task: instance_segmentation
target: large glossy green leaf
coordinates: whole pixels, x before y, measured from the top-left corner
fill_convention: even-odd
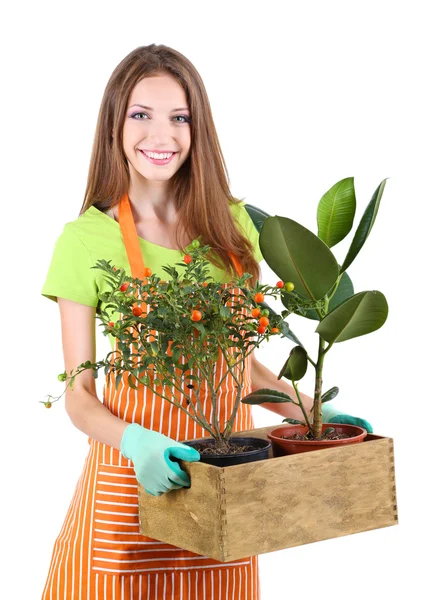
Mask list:
[[[278,403],[289,402],[293,402],[292,398],[288,395],[282,392],[275,390],[267,388],[261,388],[263,389],[258,389],[241,399],[241,402],[247,404],[261,404],[267,402]]]
[[[303,378],[307,371],[308,363],[306,350],[301,346],[297,346],[292,349],[288,358],[282,368],[278,376],[278,380],[284,377],[292,381],[298,381]]]
[[[322,299],[336,281],[339,274],[339,268],[336,260],[328,246],[323,242],[312,232],[295,221],[284,217],[276,216],[265,218],[260,235],[260,248],[266,262],[275,273],[285,282],[292,281],[297,292],[313,300]]]
[[[357,293],[337,307],[323,319],[317,327],[316,332],[325,340],[330,343],[340,342],[373,332],[378,329],[385,323],[388,313],[388,305],[385,297],[381,292],[375,290]]]
[[[356,201],[353,176],[341,180],[331,187],[322,197],[318,205],[317,212],[318,237],[330,247],[335,245],[345,238],[352,228],[356,207]]]
[[[261,209],[254,206],[246,203],[244,206],[255,226],[258,232],[260,232],[265,219],[270,216],[270,215]]]
[[[380,203],[386,183],[386,178],[379,185],[375,191],[363,215],[356,231],[354,237],[343,264],[341,268],[341,272],[344,272],[352,263],[361,249],[370,233],[376,218]]]

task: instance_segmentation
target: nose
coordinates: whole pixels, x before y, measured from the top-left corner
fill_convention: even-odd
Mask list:
[[[158,117],[153,117],[151,121],[148,122],[147,129],[148,134],[147,136],[149,140],[151,139],[158,143],[163,143],[164,140],[169,141],[172,136],[172,126],[171,122],[164,117],[156,118]]]

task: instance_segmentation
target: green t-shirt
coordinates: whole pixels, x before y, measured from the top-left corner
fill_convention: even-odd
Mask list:
[[[119,223],[96,207],[91,206],[75,220],[65,224],[63,231],[57,239],[48,272],[40,294],[56,302],[59,297],[96,308],[97,314],[106,309],[106,304],[100,300],[99,295],[111,289],[101,269],[91,269],[99,259],[111,260],[111,264],[117,268],[124,268],[127,275],[131,275],[130,268]],[[170,275],[161,267],[183,261],[183,253],[179,250],[166,248],[138,237],[142,251],[145,266],[164,281],[170,280]],[[231,211],[240,231],[252,243],[256,260],[261,263],[263,257],[259,247],[259,234],[244,206],[245,200],[238,204],[230,204]],[[230,276],[224,276],[224,271],[209,263],[209,274],[217,281],[224,283],[230,280]],[[112,348],[114,348],[114,337],[108,335]],[[111,312],[114,321],[121,316]],[[182,267],[176,266],[177,270],[181,277]]]

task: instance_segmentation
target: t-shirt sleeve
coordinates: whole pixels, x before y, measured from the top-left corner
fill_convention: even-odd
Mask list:
[[[245,236],[252,243],[254,250],[254,256],[258,263],[259,263],[263,260],[263,256],[260,249],[259,244],[259,233],[256,228],[249,214],[244,206],[247,202],[243,201],[238,205],[239,211],[238,221],[243,229]]]
[[[89,306],[96,307],[99,300],[95,274],[95,269],[91,269],[93,263],[89,251],[70,224],[66,224],[62,232],[56,241],[51,261],[41,294],[46,297],[56,302],[58,297],[68,299]]]

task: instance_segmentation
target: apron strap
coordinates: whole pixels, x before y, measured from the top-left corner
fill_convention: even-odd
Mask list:
[[[119,222],[131,270],[131,274],[133,278],[145,279],[144,271],[145,267],[134,220],[128,195],[126,192],[122,197],[119,203],[119,211],[118,209]],[[236,268],[239,278],[243,273],[242,267],[236,256],[232,252],[230,255]]]

